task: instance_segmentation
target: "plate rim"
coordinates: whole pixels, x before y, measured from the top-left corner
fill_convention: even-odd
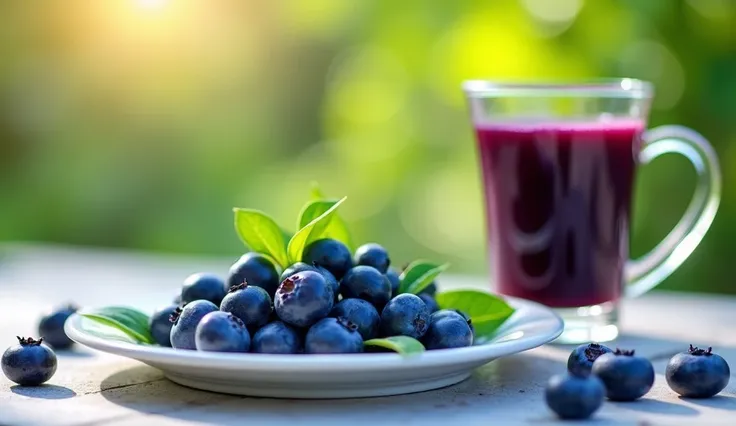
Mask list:
[[[190,366],[195,363],[200,364],[203,368],[232,369],[236,370],[277,368],[282,371],[324,371],[327,367],[331,371],[364,371],[395,367],[405,368],[411,366],[428,367],[459,363],[466,363],[492,359],[536,348],[552,341],[561,335],[564,329],[564,323],[561,317],[550,308],[539,303],[519,298],[505,297],[508,303],[518,309],[523,308],[544,312],[546,321],[555,320],[555,325],[544,332],[518,339],[459,348],[427,351],[418,354],[405,356],[395,353],[327,354],[271,354],[206,352],[191,350],[180,350],[164,347],[139,345],[127,342],[104,339],[85,332],[78,324],[85,318],[75,313],[66,321],[64,329],[67,335],[78,344],[97,350],[142,361],[168,365]]]

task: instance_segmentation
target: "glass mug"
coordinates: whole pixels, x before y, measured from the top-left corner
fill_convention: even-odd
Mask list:
[[[466,81],[463,86],[475,130],[485,193],[490,268],[495,289],[500,294],[533,300],[554,308],[565,320],[565,330],[558,341],[568,343],[613,340],[618,334],[619,301],[623,297],[636,297],[652,289],[679,267],[698,245],[713,221],[720,199],[721,176],[715,151],[702,136],[687,128],[668,125],[645,131],[653,90],[651,83],[630,79],[620,79],[578,84],[517,84],[486,81]],[[681,220],[665,239],[640,260],[629,260],[629,232],[633,185],[637,167],[667,153],[680,153],[690,160],[697,172],[698,182],[694,196]]]

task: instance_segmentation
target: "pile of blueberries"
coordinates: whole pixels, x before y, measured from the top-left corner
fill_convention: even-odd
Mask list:
[[[553,376],[548,383],[545,394],[547,405],[562,419],[586,419],[601,407],[605,397],[612,401],[634,401],[645,395],[653,387],[655,376],[653,366],[648,359],[635,355],[634,351],[618,350],[613,351],[609,347],[595,343],[578,346],[569,356],[567,366],[568,374]],[[709,398],[719,393],[727,386],[730,376],[730,368],[722,357],[712,352],[712,348],[702,349],[690,345],[689,350],[678,354],[671,358],[666,368],[665,377],[670,388],[681,396],[689,398]]]
[[[152,336],[158,344],[179,349],[225,352],[246,352],[276,354],[295,354],[358,353],[364,351],[364,341],[380,337],[407,336],[420,340],[428,350],[469,346],[474,342],[470,318],[455,310],[439,310],[434,297],[437,286],[433,283],[419,295],[399,293],[399,272],[392,267],[387,251],[379,244],[369,243],[358,248],[354,254],[340,241],[328,238],[318,240],[305,247],[301,261],[286,268],[281,274],[266,256],[256,253],[246,253],[231,267],[226,282],[209,273],[194,274],[184,281],[179,299],[174,304],[158,310],[152,315],[150,325]]]

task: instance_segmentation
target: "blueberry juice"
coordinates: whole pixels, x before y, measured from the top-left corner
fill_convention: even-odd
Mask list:
[[[640,121],[602,123],[496,124],[475,124],[485,192],[490,261],[496,291],[502,294],[529,299],[557,308],[590,306],[618,300],[621,296],[624,283],[624,266],[628,258],[628,243],[632,190],[643,125]]]

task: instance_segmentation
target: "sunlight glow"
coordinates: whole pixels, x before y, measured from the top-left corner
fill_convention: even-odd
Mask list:
[[[168,2],[168,0],[137,0],[139,5],[144,8],[149,9],[160,9],[165,6]]]

